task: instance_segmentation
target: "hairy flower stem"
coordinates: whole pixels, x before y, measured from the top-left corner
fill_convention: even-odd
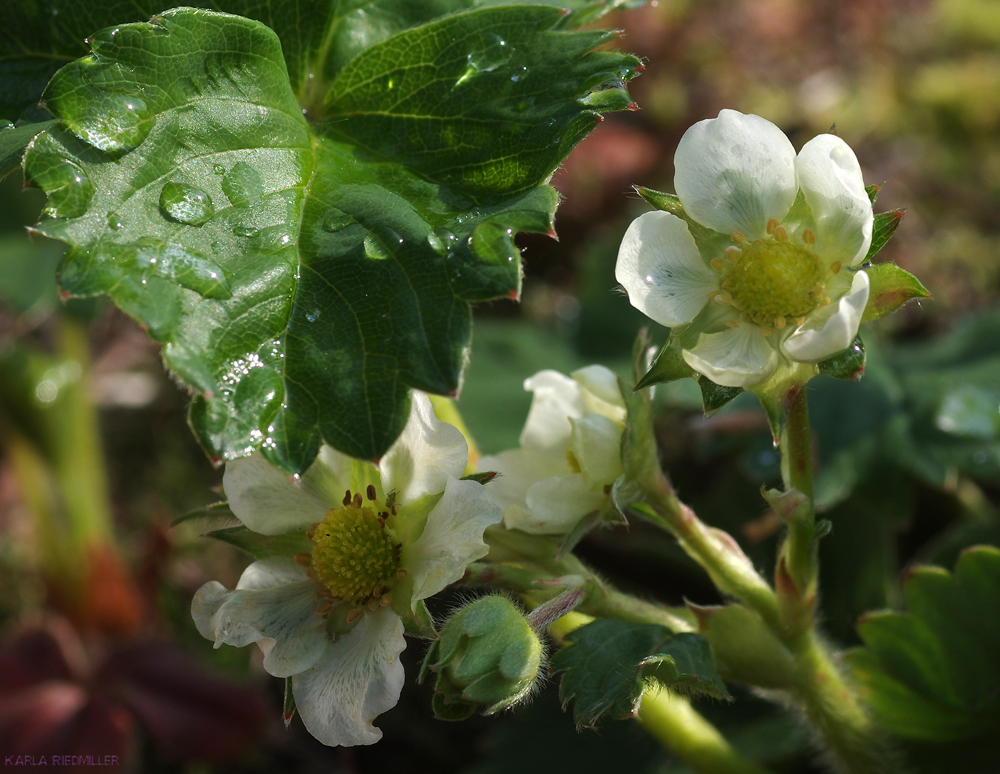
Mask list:
[[[779,627],[778,603],[774,591],[767,582],[755,569],[750,561],[728,533],[708,527],[695,514],[690,508],[679,501],[666,480],[662,478],[662,485],[653,492],[646,491],[647,502],[634,504],[633,508],[675,535],[683,549],[705,569],[719,590],[741,601],[754,610],[773,628]]]
[[[641,701],[638,718],[648,731],[673,753],[698,771],[707,774],[767,774],[768,770],[745,758],[733,749],[716,728],[694,709],[686,697],[664,690],[653,689],[645,692]]]
[[[875,726],[859,700],[837,668],[828,650],[812,628],[795,643],[791,643],[797,666],[791,696],[802,709],[813,726],[818,731],[838,769],[849,774],[878,774],[900,770],[898,756]]]
[[[812,449],[807,396],[804,387],[799,389],[792,400],[780,440],[782,475],[786,491],[795,490],[805,496],[799,508],[787,519],[788,531],[780,551],[776,574],[776,584],[782,621],[786,631],[794,633],[805,631],[811,626],[816,598],[816,582],[818,567],[815,539],[816,535],[813,502],[813,476]]]
[[[579,583],[585,595],[576,610],[596,618],[613,618],[630,622],[662,625],[676,633],[696,631],[687,609],[671,609],[648,602],[619,591],[595,575],[573,556],[563,558],[570,564],[555,568],[556,574],[545,574],[513,565],[476,562],[469,566],[462,581],[466,586],[502,586],[540,603],[556,596],[567,588],[569,583]]]

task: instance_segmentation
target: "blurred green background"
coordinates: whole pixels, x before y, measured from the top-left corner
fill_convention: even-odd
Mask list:
[[[563,198],[557,221],[559,240],[523,238],[525,279],[522,303],[498,302],[479,307],[472,357],[459,405],[484,452],[515,446],[530,400],[520,384],[542,367],[568,371],[594,361],[625,371],[632,340],[645,321],[615,289],[613,271],[618,241],[631,219],[646,210],[630,186],[672,190],[672,152],[687,126],[726,107],[761,114],[787,131],[796,147],[832,126],[856,150],[868,183],[884,183],[876,210],[907,209],[900,230],[879,256],[915,273],[934,296],[862,330],[868,350],[867,374],[859,384],[820,377],[810,384],[819,499],[833,531],[821,544],[823,619],[831,639],[845,646],[858,644],[854,621],[866,610],[899,605],[902,573],[915,561],[952,565],[962,549],[975,543],[1000,544],[1000,305],[1000,5],[993,0],[709,0],[661,0],[604,21],[626,32],[620,46],[645,58],[647,71],[630,85],[640,111],[609,115],[553,178]],[[295,722],[286,733],[280,719],[282,685],[264,673],[256,649],[214,649],[196,633],[187,610],[193,591],[212,578],[232,587],[249,559],[232,547],[200,538],[208,519],[195,518],[171,529],[172,519],[217,500],[221,476],[202,455],[185,423],[186,397],[161,370],[157,349],[136,326],[104,301],[59,303],[52,277],[61,246],[26,234],[42,207],[42,196],[12,175],[0,187],[0,627],[8,636],[0,661],[23,659],[29,631],[59,645],[65,683],[91,687],[118,648],[166,641],[185,662],[167,691],[165,674],[117,670],[112,693],[82,693],[105,714],[82,738],[127,751],[136,772],[538,772],[683,772],[636,723],[618,723],[579,733],[559,710],[554,680],[528,708],[452,726],[431,720],[428,686],[407,685],[399,706],[379,719],[386,738],[373,748],[324,749]],[[697,386],[688,381],[657,390],[662,455],[681,494],[708,523],[729,529],[763,570],[773,561],[778,524],[759,496],[760,485],[781,480],[761,410],[747,394],[710,419],[700,416]],[[627,529],[594,533],[580,546],[580,555],[623,587],[669,603],[719,601],[703,574],[663,535],[636,522]],[[782,772],[820,771],[799,720],[745,691],[734,705],[699,705],[742,750]],[[0,691],[0,725],[21,712]],[[184,729],[207,726],[214,735],[199,748]],[[423,649],[414,642],[404,655],[410,677]]]

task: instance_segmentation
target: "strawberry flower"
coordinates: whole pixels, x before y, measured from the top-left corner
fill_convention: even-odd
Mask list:
[[[399,439],[377,464],[356,460],[325,446],[304,476],[289,478],[270,465],[260,453],[227,464],[223,484],[232,511],[250,531],[283,538],[275,543],[277,553],[250,564],[232,591],[213,581],[196,593],[191,610],[200,633],[216,643],[240,647],[256,642],[265,654],[263,666],[273,676],[291,678],[296,707],[308,731],[326,745],[374,744],[382,734],[371,722],[398,702],[404,678],[399,655],[405,647],[404,623],[424,600],[461,578],[468,564],[488,553],[482,532],[501,519],[501,512],[477,481],[461,480],[467,463],[468,445],[459,430],[436,419],[427,395],[414,393],[410,418]],[[297,544],[309,550],[282,553],[278,545]]]
[[[717,118],[698,122],[683,135],[675,155],[675,188],[681,206],[676,214],[660,211],[643,214],[628,227],[619,251],[615,276],[627,291],[631,304],[660,324],[681,330],[682,357],[691,368],[723,386],[750,387],[766,380],[782,365],[816,364],[851,346],[869,297],[870,280],[864,271],[855,269],[865,258],[871,244],[874,215],[856,156],[844,141],[829,133],[808,141],[797,155],[787,137],[775,125],[757,116],[724,109]]]

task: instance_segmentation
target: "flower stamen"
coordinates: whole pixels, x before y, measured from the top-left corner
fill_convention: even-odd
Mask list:
[[[767,220],[766,227],[766,233],[769,235],[773,235],[776,229],[779,225],[779,220],[773,217]]]
[[[716,257],[711,260],[710,263],[711,266],[715,271],[720,272],[724,270],[725,266],[722,258]]]
[[[816,239],[815,233],[812,229],[808,228],[803,231],[802,236],[803,243],[811,245],[816,243]]]
[[[310,563],[305,574],[317,579],[322,586],[321,597],[348,601],[355,610],[367,604],[372,610],[378,607],[379,599],[398,574],[400,546],[386,523],[388,511],[372,496],[376,494],[374,487],[369,485],[366,490],[370,503],[365,505],[360,493],[347,492],[344,499],[346,504],[328,512],[325,518],[312,531],[312,552],[295,556],[295,561],[300,564],[307,559]]]

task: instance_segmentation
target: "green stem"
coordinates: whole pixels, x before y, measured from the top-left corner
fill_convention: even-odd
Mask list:
[[[813,629],[792,645],[797,667],[791,694],[823,739],[831,755],[845,772],[852,774],[877,774],[900,770],[898,757],[872,722],[856,695],[837,668],[829,652],[819,639]]]
[[[581,613],[594,617],[611,618],[632,622],[662,625],[674,632],[691,632],[697,629],[686,610],[675,610],[641,600],[619,591],[595,575],[574,557],[564,558],[568,564],[555,568],[556,572],[543,573],[516,565],[476,562],[468,567],[462,583],[469,586],[502,586],[541,602],[554,597],[567,588],[559,583],[562,576],[575,575],[582,578],[585,597],[577,609]]]
[[[694,709],[687,698],[665,690],[646,690],[641,701],[638,718],[644,727],[669,750],[698,771],[707,774],[767,774],[768,770],[745,758],[732,747],[712,724]]]
[[[771,626],[779,626],[778,605],[775,593],[766,580],[760,575],[732,537],[726,532],[709,527],[702,522],[689,507],[680,502],[665,480],[656,492],[646,492],[648,508],[639,503],[631,507],[673,533],[684,550],[706,570],[719,590],[738,599],[753,609]]]
[[[59,429],[53,455],[53,468],[61,490],[70,531],[78,551],[93,545],[113,546],[115,542],[110,500],[107,489],[107,478],[97,416],[89,394],[89,348],[86,336],[86,328],[78,322],[59,317],[57,331],[60,354],[78,363],[82,374],[80,381],[65,390],[64,423]]]
[[[808,498],[807,506],[798,510],[793,518],[788,520],[788,532],[780,554],[793,581],[800,599],[814,597],[817,569],[814,546],[815,532],[815,519],[812,505],[813,483],[812,447],[807,396],[803,385],[792,400],[780,440],[782,476],[786,490],[795,489]],[[782,584],[779,577],[778,584],[780,591]]]

